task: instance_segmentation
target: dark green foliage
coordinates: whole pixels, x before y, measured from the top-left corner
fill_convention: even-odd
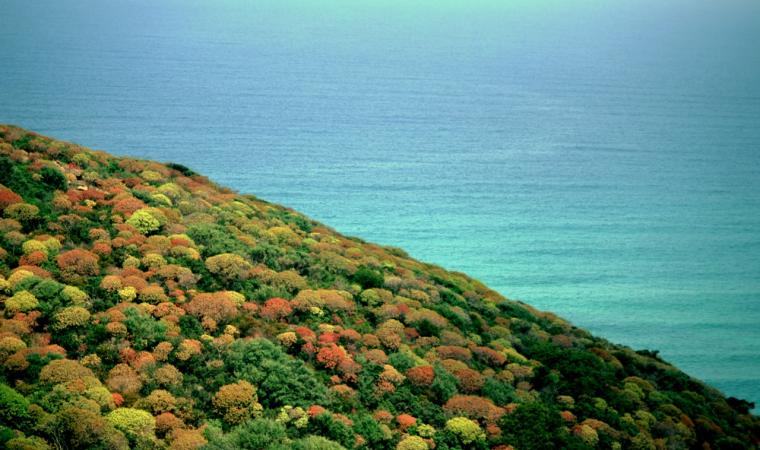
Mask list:
[[[16,436],[16,432],[13,429],[3,425],[0,425],[0,447],[4,446],[6,443],[8,441]]]
[[[184,176],[190,177],[196,175],[194,171],[187,167],[181,164],[175,163],[166,163],[166,166],[179,172]]]
[[[748,414],[751,410],[755,408],[755,403],[733,397],[728,397],[726,400],[729,406],[740,414]]]
[[[132,338],[133,347],[137,350],[144,350],[152,347],[160,341],[165,340],[166,330],[166,325],[156,320],[152,317],[140,314],[134,309],[128,309],[124,312],[127,318],[124,322]]]
[[[481,390],[482,395],[492,400],[496,405],[503,405],[516,401],[516,399],[512,385],[506,382],[489,377],[486,380]]]
[[[357,381],[359,396],[361,402],[367,409],[371,410],[376,408],[380,400],[380,398],[375,387],[378,378],[383,369],[379,365],[372,363],[365,363]]]
[[[207,450],[254,450],[274,448],[278,446],[284,445],[287,435],[285,427],[281,424],[270,419],[262,418],[255,418],[231,429],[228,433],[224,433],[218,425],[209,426],[205,433],[205,437],[210,442],[203,448]]]
[[[440,336],[441,331],[439,327],[427,319],[424,319],[414,323],[413,326],[421,336],[432,336],[436,337]]]
[[[388,363],[395,367],[398,371],[404,372],[409,369],[415,366],[415,361],[409,356],[400,352],[395,352],[388,355]]]
[[[361,286],[365,289],[383,287],[384,283],[384,278],[383,274],[375,270],[369,268],[361,265],[353,276],[353,281]]]
[[[50,353],[43,355],[33,353],[26,356],[26,359],[30,366],[25,371],[28,378],[33,380],[37,379],[42,368],[46,365],[51,361],[57,359],[61,359],[64,357],[57,353]]]
[[[353,431],[348,426],[341,422],[334,419],[330,413],[323,413],[311,419],[308,426],[308,431],[316,435],[325,437],[329,439],[337,442],[345,447],[349,448],[353,447],[354,437]]]
[[[435,378],[430,387],[432,396],[439,404],[443,404],[450,398],[457,393],[457,381],[455,377],[438,364],[437,363],[434,367]]]
[[[258,387],[259,402],[266,407],[273,408],[285,405],[298,405],[306,407],[312,404],[318,404],[326,402],[326,390],[324,386],[316,377],[312,369],[305,366],[303,362],[288,355],[277,345],[266,339],[238,340],[231,347],[225,361],[234,375],[234,378],[247,380]]]
[[[498,306],[502,313],[508,317],[515,317],[524,320],[528,322],[536,322],[536,317],[531,313],[524,308],[513,302],[509,302],[505,301],[498,304]]]
[[[335,442],[330,440],[322,436],[311,435],[292,442],[288,448],[290,450],[343,450],[346,448]]]
[[[256,262],[261,263],[273,269],[278,270],[284,269],[280,263],[280,258],[285,254],[282,248],[272,244],[262,243],[249,250],[253,261]]]
[[[26,165],[16,163],[12,161],[6,156],[2,155],[0,158],[0,183],[12,190],[22,197],[25,201],[33,204],[40,208],[40,214],[44,216],[50,211],[50,202],[53,192],[50,187],[35,180]]]
[[[502,441],[523,450],[577,449],[586,448],[578,439],[570,436],[564,428],[558,409],[540,402],[521,404],[514,413],[503,416],[499,423],[503,433]]]
[[[559,372],[558,389],[571,395],[576,396],[586,395],[597,396],[604,395],[609,392],[609,386],[617,384],[615,373],[614,369],[594,354],[586,351],[562,348],[551,343],[530,338],[524,340],[521,350],[524,355],[541,361],[547,366]]]
[[[381,450],[392,448],[391,443],[385,436],[377,421],[368,414],[363,414],[354,420],[353,431],[365,438],[368,448]]]
[[[249,249],[222,226],[214,224],[197,224],[188,228],[187,232],[188,236],[201,246],[203,258],[223,253],[234,253],[242,256],[246,256]]]
[[[11,425],[16,427],[30,418],[28,410],[29,404],[25,397],[4,383],[0,383],[0,424]]]
[[[179,322],[183,335],[189,338],[194,339],[198,339],[204,332],[204,331],[200,322],[195,316],[189,315],[184,315],[180,317]]]
[[[30,134],[25,134],[24,136],[12,142],[11,145],[15,148],[23,150],[32,150],[30,144],[34,136]]]
[[[63,174],[59,171],[50,167],[43,167],[40,171],[41,181],[45,184],[50,188],[54,190],[66,190],[68,186],[67,180]]]

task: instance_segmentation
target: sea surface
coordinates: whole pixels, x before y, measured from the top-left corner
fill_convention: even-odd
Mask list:
[[[473,275],[508,296],[556,313],[612,341],[640,349],[655,349],[682,369],[732,395],[760,403],[760,2],[747,0],[409,1],[205,1],[1,0],[0,5],[0,120],[112,153],[182,163],[226,186],[295,208],[350,235],[407,249],[412,256]]]

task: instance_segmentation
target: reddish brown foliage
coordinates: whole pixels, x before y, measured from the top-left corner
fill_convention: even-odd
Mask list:
[[[462,415],[472,419],[481,419],[489,421],[496,420],[504,414],[504,409],[495,406],[491,400],[482,397],[469,395],[456,395],[448,400],[444,406],[444,410],[450,414],[455,415]]]
[[[420,386],[426,386],[431,384],[435,378],[434,369],[432,366],[421,366],[417,367],[410,368],[406,373],[407,377],[411,383]]]
[[[458,379],[461,390],[470,393],[476,392],[481,389],[484,383],[485,379],[479,372],[469,368],[462,368],[453,371],[454,376]]]
[[[436,349],[438,354],[441,359],[455,359],[461,361],[467,362],[472,358],[472,354],[470,350],[466,348],[458,346],[448,345],[443,345],[445,346],[440,346]]]
[[[490,348],[486,347],[479,346],[472,349],[475,357],[482,362],[492,367],[501,367],[507,362],[507,358],[502,354]]]
[[[93,276],[99,274],[100,271],[98,255],[82,249],[74,249],[58,255],[57,263],[62,272],[71,273],[84,276]]]

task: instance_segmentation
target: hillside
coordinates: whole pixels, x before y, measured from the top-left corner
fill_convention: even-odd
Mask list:
[[[748,402],[731,398],[686,375],[651,352],[614,345],[547,313],[505,298],[470,277],[409,258],[403,251],[345,236],[290,209],[220,187],[183,166],[115,157],[9,126],[0,126],[0,370],[0,447],[12,449],[136,448],[207,449],[509,449],[756,449],[760,438],[760,419],[750,414]]]

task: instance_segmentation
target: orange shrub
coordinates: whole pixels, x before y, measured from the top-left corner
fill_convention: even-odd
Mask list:
[[[13,204],[19,203],[23,202],[23,198],[11,190],[3,186],[0,186],[0,211]]]
[[[401,431],[405,431],[408,428],[416,424],[416,418],[408,414],[401,414],[395,417]]]
[[[190,302],[184,305],[185,310],[189,313],[204,318],[209,318],[217,322],[221,322],[230,320],[236,316],[238,312],[237,305],[230,297],[223,292],[216,292],[214,293],[204,293],[196,294]]]
[[[279,297],[275,297],[266,301],[260,311],[260,315],[264,318],[274,321],[282,320],[292,313],[292,309],[289,301]]]
[[[336,368],[341,362],[348,357],[346,352],[343,348],[333,344],[327,347],[323,347],[318,351],[316,359],[321,365],[328,369]]]

